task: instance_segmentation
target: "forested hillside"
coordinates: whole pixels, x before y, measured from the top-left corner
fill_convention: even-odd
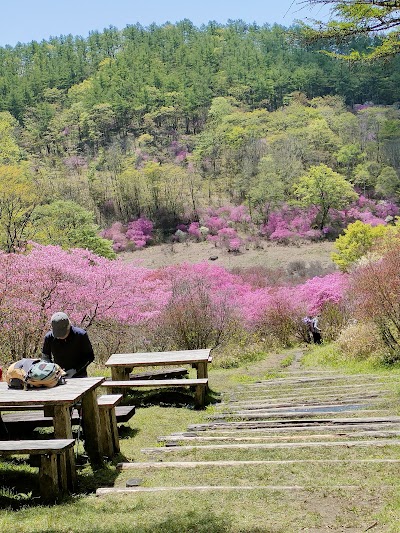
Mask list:
[[[397,200],[400,165],[398,146],[400,128],[398,107],[399,59],[373,64],[352,64],[337,60],[321,52],[321,42],[308,47],[300,41],[298,28],[249,25],[237,20],[225,25],[212,22],[198,29],[187,19],[175,25],[129,26],[121,31],[113,28],[90,34],[88,38],[65,36],[0,49],[0,177],[9,189],[1,191],[3,205],[0,218],[2,248],[12,252],[30,238],[43,244],[87,247],[110,258],[113,253],[108,242],[98,236],[98,229],[120,224],[108,237],[122,232],[125,239],[128,222],[139,219],[151,224],[152,238],[162,239],[174,233],[179,226],[184,233],[194,222],[205,228],[204,214],[207,207],[242,206],[246,214],[235,222],[256,224],[250,231],[269,237],[278,229],[314,238],[337,235],[346,224],[359,218],[359,213],[343,214],[340,210],[350,207],[365,212],[365,202],[355,196],[369,197],[368,212],[380,221],[397,213],[392,204],[378,207],[379,200]],[[345,193],[335,196],[332,205],[324,205],[304,192],[309,187],[303,179],[310,173],[314,185],[319,175]],[[346,47],[364,51],[379,42],[367,37],[358,37]],[[285,202],[286,220],[271,222],[271,214]],[[145,237],[131,241],[146,243],[151,232],[141,224],[131,230]],[[8,210],[16,194],[19,204]],[[117,243],[115,250],[125,248]],[[206,215],[219,216],[216,211]]]

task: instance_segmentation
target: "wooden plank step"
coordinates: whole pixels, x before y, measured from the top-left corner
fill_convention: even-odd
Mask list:
[[[163,387],[173,387],[196,386],[206,386],[208,383],[208,378],[201,378],[197,379],[180,379],[158,380],[144,380],[110,381],[105,382],[101,385],[105,387],[120,388],[139,388],[148,387],[152,388]]]
[[[271,406],[266,404],[262,405],[255,405],[250,408],[245,408],[237,406],[232,406],[231,409],[227,409],[228,405],[224,408],[218,405],[218,414],[224,415],[235,414],[239,413],[244,414],[258,413],[283,412],[289,408],[290,412],[300,412],[309,410],[324,409],[333,409],[334,412],[338,408],[348,408],[352,407],[358,410],[369,407],[370,404],[349,402],[345,403],[340,402],[338,403],[315,403],[305,404],[301,403],[295,404],[280,404]]]
[[[290,407],[298,405],[303,406],[308,406],[313,404],[317,404],[318,401],[323,402],[330,402],[330,405],[342,405],[349,404],[364,400],[380,398],[386,397],[380,393],[376,393],[374,394],[360,394],[352,396],[346,395],[339,397],[337,395],[333,395],[325,397],[312,397],[307,399],[299,398],[298,396],[290,398],[272,398],[258,399],[247,401],[225,401],[218,404],[218,408],[223,408],[228,407],[232,408],[253,409],[268,407]]]
[[[199,431],[211,428],[215,429],[228,428],[233,428],[240,429],[251,428],[292,426],[315,426],[318,424],[338,424],[345,425],[366,424],[373,423],[377,424],[382,423],[400,423],[400,417],[396,416],[391,417],[377,417],[343,418],[310,418],[298,419],[294,418],[290,419],[280,419],[260,421],[217,422],[201,424],[193,424],[188,426],[189,430]]]
[[[129,421],[135,413],[135,406],[131,406],[127,405],[129,406],[118,406],[115,408],[116,412],[117,423],[124,423]]]
[[[144,469],[153,469],[184,468],[217,467],[264,466],[299,464],[335,464],[343,466],[350,464],[364,464],[368,466],[375,464],[396,464],[400,463],[400,459],[348,459],[344,460],[338,459],[300,459],[296,460],[239,460],[235,461],[231,460],[201,461],[158,461],[137,463],[133,462],[131,463],[121,462],[116,465],[117,470]]]
[[[328,414],[334,414],[341,415],[351,413],[357,414],[358,413],[374,413],[372,414],[387,412],[387,409],[383,410],[361,409],[354,410],[350,409],[337,411],[330,409],[324,411],[314,412],[306,411],[302,412],[300,411],[293,412],[293,411],[286,412],[284,411],[280,412],[276,411],[277,412],[257,413],[245,413],[239,412],[223,415],[211,415],[207,416],[207,419],[212,420],[226,420],[228,421],[233,419],[252,420],[267,420],[273,418],[289,418],[295,416],[299,418],[303,417],[320,416]]]
[[[178,436],[180,435],[190,437],[209,435],[211,434],[215,436],[224,435],[238,436],[251,432],[252,435],[259,433],[280,434],[278,435],[303,432],[307,432],[311,435],[315,434],[315,432],[328,432],[343,431],[347,432],[368,431],[378,432],[388,430],[397,430],[400,424],[384,423],[379,424],[360,424],[348,425],[323,425],[289,426],[263,427],[236,429],[211,429],[195,431],[190,431],[170,434]]]
[[[258,380],[251,384],[253,385],[255,384],[266,385],[264,384],[273,385],[279,385],[286,384],[299,383],[303,384],[305,383],[326,382],[344,380],[348,381],[350,383],[364,378],[365,377],[369,383],[374,380],[379,380],[384,381],[386,377],[379,375],[369,375],[365,374],[361,375],[357,374],[348,375],[338,374],[339,375],[326,376],[306,377],[308,376],[292,378],[288,377],[276,378],[264,380]],[[396,380],[396,376],[391,376],[391,378]]]
[[[218,444],[197,446],[193,445],[173,446],[168,446],[153,448],[147,448],[140,450],[144,453],[164,453],[173,451],[204,450],[233,449],[275,449],[284,448],[288,449],[303,448],[328,447],[346,447],[350,448],[355,447],[365,447],[372,446],[376,447],[393,446],[400,446],[400,439],[382,439],[380,440],[341,441],[327,442],[317,441],[319,442],[283,443],[279,442],[254,444],[250,443],[244,444]]]
[[[319,386],[315,384],[311,384],[313,387],[305,388],[303,383],[300,387],[285,387],[281,386],[276,388],[265,387],[253,387],[249,385],[245,387],[237,388],[233,392],[227,393],[234,395],[241,394],[245,394],[249,392],[260,394],[261,393],[279,393],[279,397],[284,393],[290,392],[293,393],[298,391],[300,395],[305,393],[303,392],[310,390],[313,394],[321,392],[329,392],[345,390],[354,391],[354,389],[358,389],[369,390],[371,383],[363,383],[327,386],[323,385]],[[374,383],[374,387],[379,384]],[[386,383],[382,382],[383,387]]]
[[[157,437],[157,442],[207,442],[218,441],[237,442],[260,441],[298,440],[325,439],[344,438],[342,437],[357,438],[371,437],[379,439],[400,436],[400,431],[389,431],[358,431],[353,433],[342,431],[325,434],[297,435],[265,435],[229,436],[180,436],[174,435]]]
[[[124,488],[112,487],[98,488],[96,491],[96,496],[103,496],[117,494],[127,494],[144,493],[165,492],[204,491],[208,492],[217,491],[252,491],[256,490],[279,491],[310,491],[310,486],[299,486],[295,485],[291,486],[275,485],[270,485],[248,486],[243,485],[239,486],[224,486],[210,485],[208,486],[185,486],[179,487],[175,486],[163,487],[129,487]],[[331,490],[346,490],[359,489],[362,487],[355,485],[330,485],[325,488]],[[394,488],[389,486],[388,488]]]
[[[75,440],[73,439],[51,439],[47,440],[24,440],[0,441],[0,455],[19,455],[17,454],[25,455],[31,455],[44,454],[49,452],[56,453],[61,453],[65,450],[74,446]]]

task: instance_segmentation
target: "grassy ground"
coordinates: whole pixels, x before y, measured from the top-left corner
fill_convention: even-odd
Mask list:
[[[166,454],[161,451],[162,443],[156,442],[159,436],[186,431],[189,425],[207,423],[209,415],[220,414],[223,410],[221,403],[233,395],[241,395],[243,400],[253,401],[264,387],[269,389],[268,397],[293,396],[299,398],[321,397],[324,392],[309,384],[261,384],[256,382],[283,376],[291,367],[296,351],[288,351],[240,368],[210,370],[211,402],[206,411],[194,411],[192,399],[181,395],[153,398],[154,403],[162,401],[165,406],[149,405],[139,408],[129,423],[121,427],[121,455],[95,472],[86,464],[79,468],[79,488],[77,493],[56,506],[41,506],[37,497],[38,491],[36,470],[20,458],[0,463],[1,483],[12,489],[11,493],[4,489],[0,496],[0,531],[32,532],[72,532],[201,533],[311,532],[334,531],[358,532],[365,531],[400,532],[400,491],[398,487],[398,472],[400,464],[387,462],[353,463],[353,459],[400,459],[400,446],[392,444],[383,446],[255,449],[206,449],[204,441],[196,451],[173,448]],[[379,379],[365,376],[357,378],[363,392],[373,389],[386,390],[377,403],[386,415],[400,415],[400,372],[352,364],[346,368],[342,363],[340,373],[349,373],[354,378],[357,372],[378,375]],[[122,461],[136,462],[213,461],[235,459],[257,461],[304,461],[282,464],[277,463],[227,466],[199,466],[195,468],[161,468],[151,467],[117,471],[116,463]],[[94,495],[96,488],[109,486],[124,487],[131,478],[139,479],[143,487],[215,486],[237,486],[236,490],[192,490],[98,497]],[[327,368],[324,348],[306,353],[303,369]],[[285,442],[294,442],[301,435],[310,437],[313,432],[286,433]],[[353,437],[339,436],[332,439],[349,440]],[[334,385],[347,383],[346,379],[339,379]],[[241,431],[242,436],[257,434]],[[223,435],[211,431],[207,435]],[[331,386],[326,385],[327,395]],[[153,447],[151,452],[142,451]]]

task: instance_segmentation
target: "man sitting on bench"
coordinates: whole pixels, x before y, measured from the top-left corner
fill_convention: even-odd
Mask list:
[[[57,363],[62,369],[66,371],[66,377],[73,378],[87,377],[87,367],[94,359],[94,354],[92,346],[87,333],[84,329],[73,326],[70,321],[68,316],[62,312],[55,312],[51,318],[51,330],[45,335],[42,353],[42,359],[51,362]]]

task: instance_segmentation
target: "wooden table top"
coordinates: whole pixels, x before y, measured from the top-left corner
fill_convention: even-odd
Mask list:
[[[42,405],[73,404],[77,402],[87,392],[101,385],[105,378],[103,377],[95,377],[93,378],[75,378],[67,379],[65,384],[50,388],[43,388],[24,390],[9,389],[7,382],[0,382],[0,406],[19,406]]]
[[[112,367],[115,366],[129,367],[140,366],[188,364],[196,363],[207,362],[211,349],[201,349],[199,350],[185,350],[175,351],[153,352],[142,352],[119,354],[112,354],[105,364]]]

